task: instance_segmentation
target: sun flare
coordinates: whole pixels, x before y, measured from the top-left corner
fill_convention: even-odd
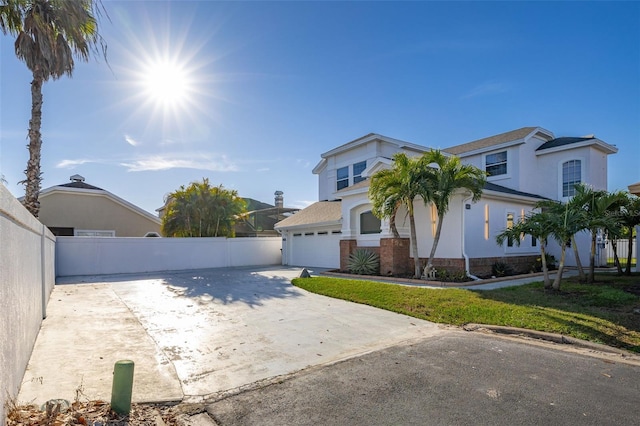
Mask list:
[[[147,65],[144,75],[143,83],[145,92],[148,97],[156,103],[164,106],[168,106],[183,103],[187,100],[190,90],[190,83],[188,73],[180,66],[170,62],[155,62]]]

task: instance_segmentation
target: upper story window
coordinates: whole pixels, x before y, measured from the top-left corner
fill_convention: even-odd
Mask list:
[[[337,169],[337,190],[340,190],[349,186],[349,168],[350,167],[347,166]]]
[[[485,159],[485,170],[488,176],[495,176],[507,174],[507,151],[503,151],[491,154],[488,154]]]
[[[571,161],[564,162],[562,166],[562,197],[569,197],[575,195],[575,185],[581,183],[581,160],[569,160]]]
[[[372,234],[381,233],[381,220],[373,215],[371,211],[367,211],[360,214],[360,234]]]
[[[355,184],[361,181],[365,180],[366,179],[361,176],[362,172],[366,169],[366,161],[364,161],[353,164],[353,183]]]

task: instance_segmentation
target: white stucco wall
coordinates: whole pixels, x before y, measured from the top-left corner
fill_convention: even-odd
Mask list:
[[[318,174],[319,190],[319,200],[333,200],[337,198],[336,194],[337,170],[343,167],[349,167],[349,186],[353,185],[353,164],[363,161],[367,161],[367,167],[377,157],[391,158],[396,152],[405,152],[409,157],[421,154],[417,151],[402,149],[397,145],[377,139],[375,139],[326,158],[326,167]]]
[[[513,213],[515,222],[519,221],[523,215],[528,214],[533,208],[533,203],[500,200],[495,198],[483,197],[482,201],[471,205],[471,209],[466,211],[465,247],[467,255],[472,258],[512,256],[519,256],[539,253],[539,246],[532,246],[530,237],[526,236],[518,246],[514,243],[513,247],[508,247],[506,243],[500,247],[496,242],[496,236],[507,227],[507,213]],[[485,233],[485,225],[488,225],[488,232]],[[489,224],[484,224],[487,219]]]
[[[79,237],[58,237],[56,247],[56,276],[92,275],[130,273],[139,273],[176,270],[200,269],[235,266],[273,265],[281,264],[281,239],[277,237],[235,238],[104,238]]]
[[[14,398],[17,394],[37,336],[41,322],[46,312],[45,306],[54,285],[54,253],[55,237],[16,200],[4,186],[0,183],[0,418],[4,423],[6,398]]]

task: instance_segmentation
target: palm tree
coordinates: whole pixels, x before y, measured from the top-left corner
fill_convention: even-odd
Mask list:
[[[414,260],[414,277],[419,278],[422,272],[418,250],[414,211],[414,201],[420,192],[419,183],[419,164],[417,159],[408,157],[405,153],[396,153],[393,157],[392,168],[379,171],[372,176],[369,191],[369,197],[372,203],[372,213],[379,218],[394,218],[400,206],[406,207],[408,213],[410,225],[410,236]]]
[[[633,237],[634,228],[640,224],[640,197],[628,194],[625,194],[625,199],[620,219],[622,225],[626,227],[628,232],[628,246],[627,261],[625,269],[625,275],[631,275],[631,264],[634,238]],[[638,258],[636,258],[636,265],[638,265]]]
[[[579,210],[573,209],[567,204],[559,202],[547,202],[545,205],[545,211],[548,215],[549,225],[551,229],[551,234],[560,246],[561,252],[561,256],[558,265],[557,273],[551,287],[555,290],[559,290],[565,264],[566,254],[566,246],[570,243],[572,236],[576,234],[576,229],[580,229],[586,219],[587,213],[583,210]]]
[[[3,32],[16,35],[15,50],[17,57],[24,62],[32,74],[31,93],[32,103],[28,134],[29,138],[29,158],[25,172],[25,194],[24,205],[37,218],[39,213],[39,204],[38,199],[42,174],[40,166],[42,141],[41,134],[42,108],[43,100],[42,85],[51,78],[55,80],[65,75],[71,76],[74,68],[74,56],[87,61],[91,53],[98,51],[97,46],[102,45],[102,54],[106,56],[106,47],[99,36],[96,16],[98,0],[3,0],[0,13],[0,25]]]
[[[619,233],[620,223],[613,212],[619,209],[623,204],[625,200],[625,194],[619,191],[611,193],[601,190],[596,190],[584,184],[579,184],[575,186],[576,192],[568,208],[574,210],[583,210],[587,213],[583,217],[584,222],[582,228],[591,232],[591,241],[589,275],[587,281],[592,284],[594,280],[595,264],[595,257],[597,245],[597,239],[598,233],[602,230],[607,230],[614,235]]]
[[[21,16],[21,10],[24,6],[25,2],[24,0],[3,0],[0,4],[0,29],[4,34],[8,33],[16,33],[21,27],[22,23]]]
[[[437,226],[431,251],[424,272],[425,276],[432,267],[432,264],[440,238],[445,214],[448,212],[450,200],[456,191],[463,189],[471,192],[473,202],[480,200],[486,179],[486,173],[472,165],[462,164],[458,157],[444,155],[440,150],[432,150],[422,155],[419,161],[421,171],[419,188],[421,197],[426,204],[432,202],[436,207],[438,218]]]
[[[182,186],[167,197],[166,204],[166,209],[162,222],[162,233],[168,237],[216,237],[220,236],[231,237],[235,236],[235,218],[246,210],[246,204],[242,198],[238,197],[236,190],[227,190],[221,185],[212,187],[206,178],[201,182],[193,182],[188,187]]]
[[[496,236],[496,240],[497,244],[501,245],[507,240],[515,242],[518,247],[521,242],[521,237],[523,234],[530,235],[538,240],[540,249],[542,269],[544,276],[544,288],[551,288],[551,284],[549,276],[549,271],[546,259],[546,249],[548,237],[552,235],[554,223],[554,219],[546,212],[532,213],[525,217],[524,220],[518,222],[511,227],[504,230]]]

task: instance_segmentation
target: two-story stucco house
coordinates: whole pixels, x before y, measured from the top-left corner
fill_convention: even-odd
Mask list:
[[[444,149],[446,154],[459,156],[462,161],[485,170],[489,175],[481,200],[473,204],[469,193],[460,191],[451,199],[449,212],[444,218],[442,236],[436,252],[435,266],[452,270],[465,270],[474,275],[486,275],[495,261],[505,261],[522,270],[527,270],[539,255],[538,242],[528,236],[518,245],[505,243],[504,247],[496,244],[495,235],[534,209],[535,204],[542,199],[567,200],[573,193],[573,184],[584,182],[598,189],[607,189],[607,155],[617,152],[617,148],[592,136],[556,138],[551,132],[539,127],[526,127],[520,129]],[[381,254],[381,274],[403,274],[411,271],[414,253],[410,252],[408,219],[401,209],[395,221],[402,238],[394,238],[387,220],[380,221],[371,214],[371,204],[368,197],[369,177],[382,168],[390,167],[394,153],[403,152],[410,156],[418,156],[431,148],[375,134],[369,134],[324,153],[313,172],[318,175],[319,201],[275,225],[283,237],[283,264],[346,269],[348,255],[358,247],[367,247]],[[437,222],[435,207],[416,200],[416,221],[419,256],[425,259],[431,248]],[[588,258],[587,234],[579,240],[581,259],[586,262]],[[568,264],[576,263],[568,251]]]

